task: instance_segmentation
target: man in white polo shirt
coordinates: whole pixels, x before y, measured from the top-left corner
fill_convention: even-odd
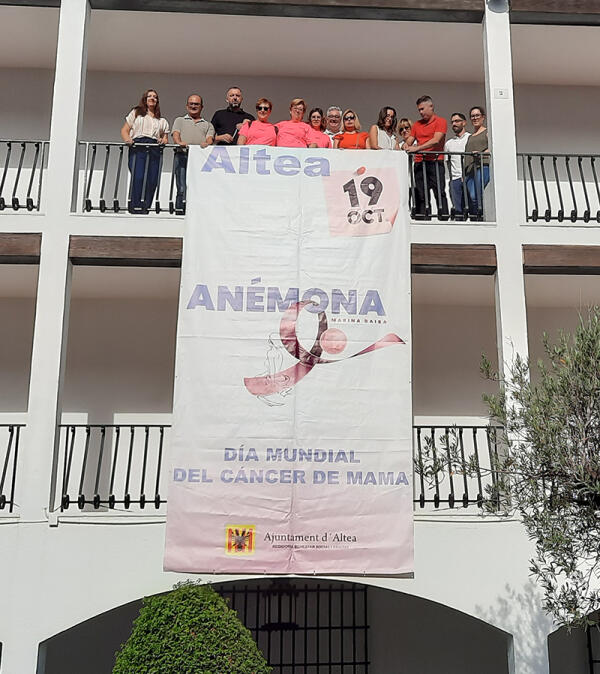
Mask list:
[[[465,192],[463,184],[464,174],[464,156],[456,155],[450,157],[451,172],[449,185],[451,198],[455,214],[461,219],[464,212],[465,199],[464,194]],[[471,133],[465,131],[467,123],[466,116],[462,113],[452,113],[451,118],[451,123],[452,129],[455,135],[447,140],[444,148],[446,152],[464,152],[467,141]]]
[[[177,117],[173,125],[172,134],[174,143],[180,146],[176,151],[174,168],[177,187],[177,193],[175,207],[177,213],[182,214],[185,208],[186,194],[187,150],[188,145],[198,145],[205,147],[213,143],[215,132],[213,125],[201,117],[203,102],[201,96],[197,94],[188,95],[186,107],[188,113],[182,117]]]

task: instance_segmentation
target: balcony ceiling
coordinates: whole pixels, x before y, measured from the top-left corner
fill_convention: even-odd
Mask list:
[[[96,10],[92,12],[88,65],[94,71],[149,72],[241,76],[306,77],[435,82],[482,82],[483,75],[481,26],[477,24],[343,20],[231,15],[112,11]],[[531,84],[600,86],[600,44],[597,27],[514,25],[512,29],[515,79],[517,83]],[[53,8],[0,6],[0,24],[3,28],[3,37],[0,41],[0,68],[54,68],[59,11]]]
[[[598,299],[600,292],[600,276],[594,275],[578,276],[535,274],[526,274],[525,279],[526,299],[528,308],[570,307],[580,310],[584,315],[588,307],[598,305]]]
[[[94,12],[89,57],[90,68],[97,70],[124,70],[149,71],[144,44],[173,45],[174,49],[159,49],[151,70],[166,73],[203,73],[246,76],[369,78],[382,80],[419,79],[417,70],[430,79],[481,81],[483,75],[481,29],[477,24],[443,24],[272,17],[189,14],[182,22],[182,15],[173,13]],[[440,51],[453,53],[452,61],[439,58]],[[435,49],[425,49],[424,44],[435,44]]]
[[[165,300],[177,301],[179,290],[180,270],[175,268],[76,266],[73,273],[72,294],[73,299],[116,299]],[[0,298],[35,299],[37,287],[38,265],[14,264],[0,264]]]

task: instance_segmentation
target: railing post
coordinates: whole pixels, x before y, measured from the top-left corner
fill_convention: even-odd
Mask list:
[[[76,196],[78,164],[78,141],[82,120],[87,62],[87,32],[90,14],[89,0],[62,0],[60,14],[50,136],[50,146],[46,184],[46,212],[64,217],[72,208]]]

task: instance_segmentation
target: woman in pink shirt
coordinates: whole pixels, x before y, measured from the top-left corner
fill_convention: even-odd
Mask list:
[[[304,100],[300,98],[294,98],[290,104],[290,119],[282,121],[277,124],[278,131],[277,138],[277,146],[284,147],[318,147],[311,137],[311,129],[309,125],[302,121],[306,110],[306,105]]]
[[[326,123],[322,108],[313,108],[309,114],[309,122],[311,129],[311,138],[318,148],[330,148],[332,147],[330,138],[324,131],[326,127]]]
[[[238,136],[237,144],[240,145],[252,144],[274,146],[277,144],[277,127],[268,122],[272,109],[272,102],[265,98],[259,98],[256,104],[257,120],[245,120],[240,129]]]

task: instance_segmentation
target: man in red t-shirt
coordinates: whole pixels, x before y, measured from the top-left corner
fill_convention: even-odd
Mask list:
[[[435,115],[433,102],[430,96],[425,95],[420,97],[416,102],[417,108],[421,118],[413,124],[410,134],[402,148],[414,156],[413,163],[413,218],[418,219],[424,219],[431,214],[430,190],[433,190],[440,219],[448,219],[448,203],[445,190],[445,173],[443,152],[447,128],[446,120]],[[420,154],[424,152],[431,154]]]

